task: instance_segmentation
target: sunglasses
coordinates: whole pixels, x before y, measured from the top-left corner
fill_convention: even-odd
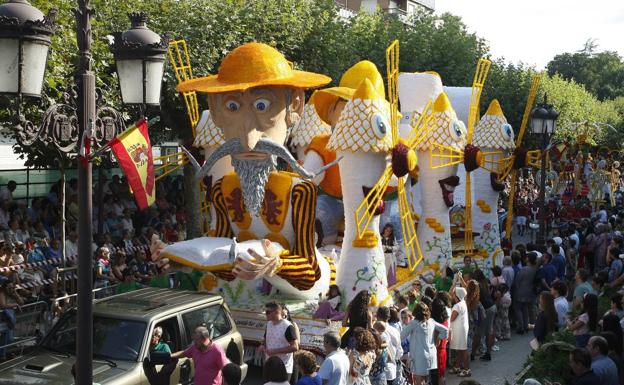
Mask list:
[[[275,309],[271,310],[265,310],[265,314],[268,315],[272,314],[275,310]]]

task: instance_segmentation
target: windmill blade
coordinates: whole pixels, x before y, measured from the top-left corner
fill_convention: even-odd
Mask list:
[[[187,80],[193,79],[192,67],[190,63],[190,58],[186,41],[182,40],[176,40],[169,43],[168,55],[176,77],[178,84]],[[193,131],[193,136],[195,136],[195,129],[200,117],[196,91],[182,93],[187,112]]]
[[[511,239],[512,235],[513,227],[513,211],[514,203],[516,188],[517,170],[513,170],[511,179],[510,192],[509,191],[508,205],[506,222],[506,226],[505,228],[507,239]]]
[[[498,176],[498,180],[499,182],[503,182],[509,175],[512,172],[515,159],[515,155],[511,155],[511,156],[503,158],[498,161],[500,167],[497,172]]]
[[[408,136],[407,143],[409,148],[413,149],[419,144],[426,138],[428,137],[432,127],[431,121],[432,121],[434,117],[433,110],[433,102],[430,100],[420,114],[414,113],[412,117],[412,121],[410,123],[412,130]]]
[[[464,153],[462,150],[458,150],[452,147],[444,145],[437,143],[433,143],[431,148],[430,165],[430,169],[437,169],[451,166],[456,165],[463,163],[464,157]],[[435,158],[438,162],[433,162]]]
[[[423,258],[422,252],[419,244],[415,226],[405,188],[405,181],[403,177],[399,178],[398,193],[399,212],[403,235],[403,241],[410,271],[413,272],[421,262]]]
[[[394,146],[396,144],[399,138],[398,127],[398,86],[399,64],[399,59],[400,47],[399,40],[394,40],[386,50],[387,79],[388,85],[388,95],[390,106],[390,117],[391,129],[393,144]]]
[[[517,148],[521,146],[528,122],[530,115],[540,84],[541,80],[541,74],[537,74],[532,77],[532,81],[528,97],[520,127],[518,135],[516,139],[515,147]]]
[[[464,251],[466,255],[472,255],[474,252],[473,236],[472,211],[472,205],[471,182],[471,173],[466,172],[465,183],[465,187],[466,191],[465,196],[465,209],[464,232]]]
[[[489,152],[481,152],[482,157],[481,158],[481,162],[479,163],[479,167],[484,169],[492,173],[497,173],[504,165],[504,159],[499,158],[503,155],[503,151],[491,151]]]
[[[367,227],[375,214],[376,206],[378,205],[379,201],[383,199],[384,194],[393,174],[391,167],[388,167],[381,176],[375,185],[364,198],[364,199],[357,208],[355,212],[356,227],[358,236],[358,238],[362,238]]]
[[[470,102],[470,107],[468,119],[467,136],[467,143],[472,144],[474,130],[479,113],[480,99],[484,84],[491,65],[491,61],[482,57],[478,62],[472,85],[472,92]]]

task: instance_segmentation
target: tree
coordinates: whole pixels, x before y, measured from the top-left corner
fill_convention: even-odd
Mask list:
[[[613,51],[595,52],[596,46],[595,42],[589,40],[581,51],[574,53],[565,53],[557,55],[547,64],[548,73],[552,76],[558,74],[563,78],[567,80],[573,80],[578,83],[583,85],[600,100],[612,99],[618,96],[624,95],[624,63],[618,53]]]
[[[601,102],[581,85],[573,81],[567,81],[557,74],[553,77],[547,77],[542,80],[542,86],[536,100],[541,101],[544,94],[548,94],[548,102],[552,104],[559,113],[555,138],[559,140],[566,141],[575,142],[577,134],[576,129],[577,124],[585,121],[606,123],[610,125],[618,125],[621,117],[612,103]],[[591,142],[600,143],[607,133],[607,129],[596,132],[594,136],[589,138]]]

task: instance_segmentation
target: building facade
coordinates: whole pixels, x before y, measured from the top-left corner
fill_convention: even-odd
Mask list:
[[[336,2],[344,11],[354,13],[361,10],[369,12],[375,12],[379,8],[386,12],[408,18],[413,14],[421,10],[435,10],[435,0],[336,0]]]

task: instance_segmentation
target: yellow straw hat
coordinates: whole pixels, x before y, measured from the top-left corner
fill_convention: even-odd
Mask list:
[[[376,66],[370,61],[365,60],[357,63],[347,70],[342,76],[338,87],[333,87],[317,91],[314,95],[314,99],[309,101],[313,103],[320,118],[325,122],[329,124],[328,119],[329,108],[339,99],[347,101],[351,100],[356,90],[364,79],[369,79],[380,97],[385,98],[385,91],[383,79]]]
[[[259,43],[248,43],[236,48],[225,56],[220,66],[218,74],[184,81],[177,86],[178,92],[187,92],[192,91],[208,93],[218,93],[234,91],[243,91],[250,88],[261,86],[288,86],[307,89],[320,87],[329,83],[332,79],[324,75],[302,71],[294,70],[291,65],[279,51],[265,44]]]

